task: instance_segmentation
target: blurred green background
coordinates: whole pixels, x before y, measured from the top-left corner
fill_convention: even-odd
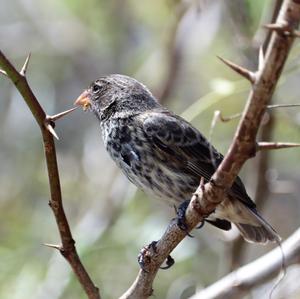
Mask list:
[[[250,85],[231,71],[217,59],[216,54],[255,70],[259,46],[264,42],[267,32],[262,28],[262,24],[271,22],[275,1],[247,0],[180,1],[100,0],[1,0],[0,19],[0,48],[19,68],[30,51],[32,55],[27,75],[30,85],[48,114],[54,114],[72,107],[74,100],[93,80],[104,74],[119,73],[132,76],[146,84],[167,107],[189,120],[208,137],[214,112],[219,109],[225,117],[242,111],[249,92]],[[61,139],[56,142],[64,205],[82,261],[96,284],[100,287],[103,298],[116,298],[129,287],[138,272],[137,255],[143,246],[159,238],[174,215],[174,210],[136,190],[124,177],[110,159],[103,147],[98,123],[93,115],[78,110],[57,123],[56,130]],[[86,298],[68,265],[58,252],[41,245],[45,243],[60,243],[53,215],[48,205],[49,190],[40,131],[23,100],[7,78],[0,76],[0,298],[25,299]],[[183,299],[220,278],[238,265],[247,263],[274,247],[241,243],[235,230],[225,234],[207,225],[203,229],[192,233],[197,237],[185,239],[172,254],[177,263],[169,270],[159,272],[154,285],[154,298]],[[265,154],[248,161],[241,175],[251,196],[257,199],[261,212],[284,238],[288,237],[300,224],[300,190],[299,149],[289,149]],[[259,140],[300,142],[300,108],[272,109],[265,119]],[[296,41],[273,99],[273,103],[300,103],[299,64],[300,44]],[[232,139],[238,120],[223,123],[218,122],[212,133],[213,144],[224,154]],[[300,277],[299,265],[294,267],[273,294],[273,298],[300,298],[300,285],[292,282]],[[271,288],[270,283],[253,291],[247,298],[268,298]]]

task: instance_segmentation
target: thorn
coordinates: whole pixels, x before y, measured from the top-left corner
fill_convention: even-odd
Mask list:
[[[70,113],[80,107],[78,105],[77,107],[73,108],[70,109],[54,115],[52,116],[47,116],[47,119],[53,121],[55,121]]]
[[[217,110],[214,112],[214,116],[211,125],[211,127],[214,127],[216,124],[217,120],[219,120],[222,122],[228,122],[234,119],[236,119],[242,116],[242,113],[237,113],[227,117],[222,115],[221,111]],[[298,104],[281,104],[267,105],[266,108],[267,109],[281,108],[300,107],[300,103]],[[209,134],[209,139],[210,141],[211,137]]]
[[[51,248],[56,249],[60,251],[62,250],[62,246],[54,244],[47,243],[43,243],[43,245],[48,247]]]
[[[3,70],[0,69],[0,74],[5,75],[3,76],[7,76],[7,73]]]
[[[20,72],[21,75],[24,76],[26,75],[27,70],[29,62],[31,55],[31,53],[29,53]]]
[[[254,73],[236,64],[235,64],[230,61],[219,56],[217,56],[220,60],[236,72],[248,80],[252,83],[254,83],[256,78]]]
[[[257,145],[257,151],[262,150],[266,150],[281,149],[297,147],[300,147],[300,143],[292,143],[274,142],[258,142]]]
[[[203,175],[200,180],[200,184],[199,185],[203,193],[205,190],[205,183]]]
[[[261,71],[263,69],[264,65],[264,59],[265,61],[264,57],[263,48],[261,45],[259,50],[258,65],[258,71]]]
[[[220,110],[216,110],[215,112],[214,110],[214,115],[211,123],[211,127],[209,133],[208,141],[211,142],[212,138],[212,135],[215,127],[217,123],[218,119],[222,119],[221,112]]]
[[[47,130],[58,140],[59,140],[59,138],[54,129],[51,125],[50,123],[46,123],[45,125]]]
[[[283,28],[283,25],[274,23],[273,24],[271,23],[269,24],[264,24],[263,26],[264,28],[276,31],[280,30],[281,32]]]
[[[264,28],[284,34],[289,35],[295,35],[295,30],[292,29],[287,22],[283,22],[285,23],[279,23],[267,24],[263,25]]]
[[[285,108],[294,107],[299,107],[300,105],[300,104],[276,104],[272,105],[268,105],[267,108],[268,109],[279,108],[283,108],[287,107]]]
[[[215,111],[215,116],[215,117],[219,117],[217,118],[222,122],[228,122],[234,119],[236,119],[240,117],[241,117],[242,113],[237,113],[227,117],[224,117],[220,111],[219,112],[221,113],[216,113],[218,111]]]

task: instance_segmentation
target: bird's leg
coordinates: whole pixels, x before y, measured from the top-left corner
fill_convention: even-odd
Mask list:
[[[185,200],[185,201],[181,203],[178,207],[179,208],[175,208],[175,209],[177,216],[177,224],[180,229],[184,231],[185,231],[188,236],[193,238],[193,236],[189,233],[187,224],[186,223],[186,218],[185,216],[186,210],[190,202],[190,200]]]
[[[152,241],[150,244],[144,247],[143,247],[138,256],[138,262],[140,266],[143,271],[148,272],[146,269],[146,264],[149,263],[149,260],[146,260],[150,258],[150,256],[148,254],[151,249],[156,253],[157,252],[157,248],[156,247],[157,241]],[[168,269],[175,264],[175,260],[170,256],[172,255],[168,255],[166,262],[166,266],[161,267],[159,268],[165,270]]]
[[[190,200],[187,200],[180,204],[178,208],[175,205],[175,211],[177,215],[177,224],[179,227],[181,229],[186,232],[189,237],[193,237],[188,231],[188,229],[186,223],[185,213],[188,206],[190,202]],[[205,220],[202,220],[198,226],[197,225],[196,229],[200,229],[204,226],[205,222]]]

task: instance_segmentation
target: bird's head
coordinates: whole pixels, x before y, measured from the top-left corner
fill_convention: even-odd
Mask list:
[[[144,111],[159,106],[157,101],[146,87],[136,80],[127,76],[115,74],[99,78],[90,85],[77,99],[74,104],[77,105],[82,106],[83,110],[89,110],[95,113],[97,117],[101,120],[105,119],[113,113],[119,113],[123,112],[132,113]]]

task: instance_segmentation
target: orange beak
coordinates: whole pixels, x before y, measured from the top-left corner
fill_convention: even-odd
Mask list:
[[[91,105],[91,102],[89,93],[86,89],[76,100],[73,105],[82,106],[82,108],[85,112]]]

